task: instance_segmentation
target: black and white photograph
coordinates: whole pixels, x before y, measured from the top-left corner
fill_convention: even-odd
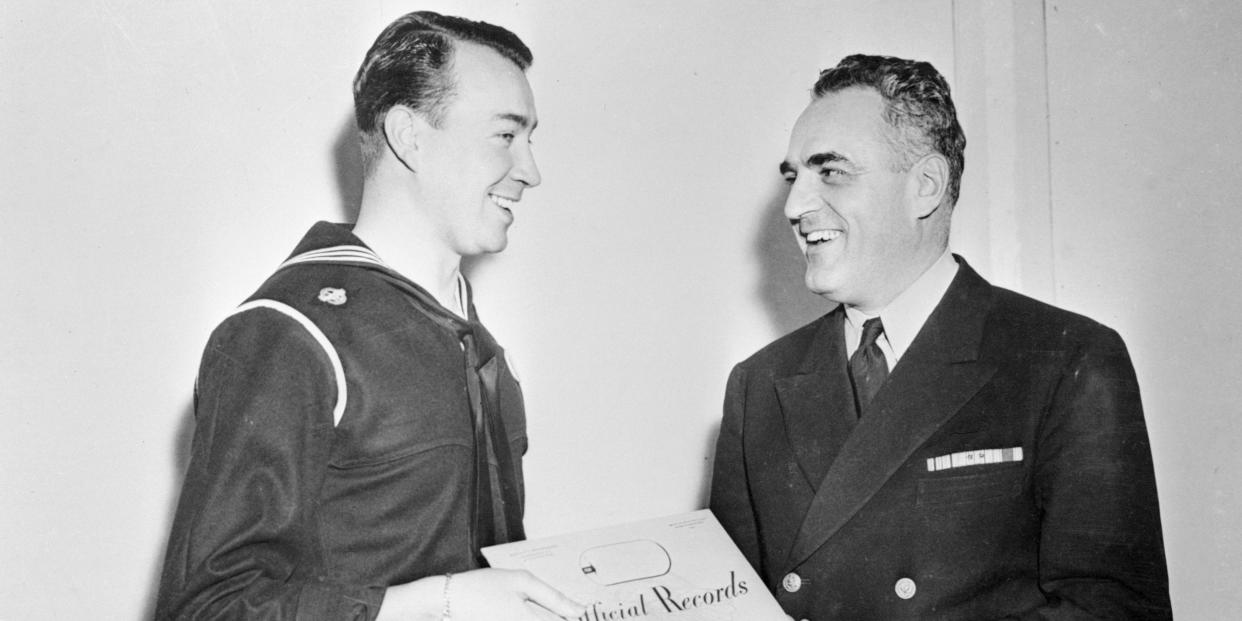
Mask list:
[[[0,351],[0,620],[568,621],[1225,620],[1242,616],[1242,398],[1241,198],[1242,4],[1220,0],[580,0],[271,0],[0,0]]]

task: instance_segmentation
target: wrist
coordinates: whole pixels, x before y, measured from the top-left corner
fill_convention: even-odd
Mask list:
[[[445,583],[444,577],[435,575],[422,578],[410,583],[388,586],[377,617],[375,621],[439,621],[443,620],[444,602],[443,598]]]

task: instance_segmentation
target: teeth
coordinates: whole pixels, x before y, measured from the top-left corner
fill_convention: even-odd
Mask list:
[[[817,230],[811,232],[806,235],[806,239],[808,243],[817,243],[834,240],[841,235],[841,231],[837,230]]]
[[[489,197],[499,206],[506,209],[512,209],[516,205],[517,201],[493,194],[489,194]]]

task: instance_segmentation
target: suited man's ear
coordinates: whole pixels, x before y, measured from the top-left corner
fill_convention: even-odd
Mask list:
[[[948,161],[943,155],[934,152],[924,156],[915,162],[911,170],[913,176],[916,217],[924,219],[936,212],[944,200],[948,189],[950,174]]]
[[[419,160],[426,133],[433,129],[425,116],[404,105],[394,105],[385,113],[383,125],[385,138],[390,151],[411,173],[420,170]]]

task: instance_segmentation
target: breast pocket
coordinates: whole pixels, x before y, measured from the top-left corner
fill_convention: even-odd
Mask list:
[[[937,474],[918,481],[917,488],[917,507],[940,507],[992,501],[1011,498],[1020,494],[1023,488],[1024,470],[1021,463],[971,467],[969,472],[958,474]]]

